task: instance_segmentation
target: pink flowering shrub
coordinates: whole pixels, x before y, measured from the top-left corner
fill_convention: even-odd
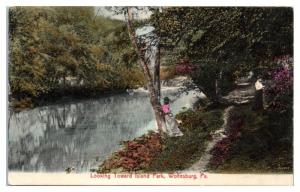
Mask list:
[[[280,94],[284,94],[291,89],[292,89],[293,83],[293,75],[291,70],[286,67],[282,67],[284,68],[277,69],[274,73],[273,71],[273,80],[275,84],[274,88],[273,88],[276,93]]]
[[[232,119],[229,124],[230,130],[227,137],[223,139],[216,143],[216,144],[210,152],[210,153],[212,156],[211,160],[210,161],[210,165],[216,167],[224,163],[230,155],[233,146],[237,139],[241,137],[241,130],[244,125],[245,124],[244,119],[240,118],[238,119]]]
[[[292,60],[290,57],[286,56],[284,57],[278,58],[275,61],[280,67],[268,73],[271,79],[268,87],[267,85],[266,92],[268,108],[271,110],[278,112],[284,112],[288,110],[292,109],[293,101],[293,71],[291,67],[292,63],[291,64]]]
[[[189,74],[197,68],[189,62],[190,61],[186,59],[182,59],[176,66],[176,74],[184,75]]]

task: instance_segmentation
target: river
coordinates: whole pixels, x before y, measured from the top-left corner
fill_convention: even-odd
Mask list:
[[[76,172],[87,172],[92,168],[96,168],[107,156],[116,150],[121,147],[120,141],[125,140],[129,140],[142,135],[149,130],[156,130],[156,125],[147,92],[140,90],[129,94],[126,93],[94,99],[90,99],[43,106],[11,114],[9,119],[8,136],[8,165],[9,171],[40,172],[59,172],[63,171],[68,167],[74,167]],[[178,95],[178,88],[174,87],[162,88],[162,96],[169,96],[172,102],[171,107],[174,115],[184,108],[191,108],[194,103],[201,94],[191,91]]]

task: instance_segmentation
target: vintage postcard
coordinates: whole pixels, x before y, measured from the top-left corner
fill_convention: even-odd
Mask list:
[[[7,124],[8,142],[7,185],[281,185],[288,186],[293,185],[293,141],[293,122],[294,16],[293,7],[232,7],[224,6],[210,7],[198,6],[114,7],[62,6],[9,6],[7,11],[8,33],[8,120]]]

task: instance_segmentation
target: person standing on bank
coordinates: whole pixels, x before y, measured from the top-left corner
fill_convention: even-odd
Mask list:
[[[163,110],[166,126],[166,130],[168,135],[172,137],[183,136],[183,134],[178,127],[178,124],[176,120],[171,112],[170,105],[170,99],[167,97],[164,98],[164,104],[160,107],[162,107],[162,112]]]
[[[252,108],[252,110],[257,111],[263,110],[263,91],[264,85],[262,83],[262,79],[260,78],[256,80],[255,87],[256,91],[255,93],[254,102]]]

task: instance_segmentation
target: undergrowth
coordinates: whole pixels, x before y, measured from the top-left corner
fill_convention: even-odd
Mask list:
[[[291,117],[281,114],[281,115],[268,111],[255,112],[251,110],[251,105],[243,106],[236,107],[231,111],[229,119],[229,135],[237,135],[228,142],[223,141],[222,151],[214,148],[212,154],[214,155],[213,160],[217,161],[211,161],[209,165],[210,171],[216,172],[237,173],[284,173],[289,173],[293,171],[293,149],[292,138],[290,129],[292,129],[292,122]],[[238,124],[233,122],[241,122]]]

